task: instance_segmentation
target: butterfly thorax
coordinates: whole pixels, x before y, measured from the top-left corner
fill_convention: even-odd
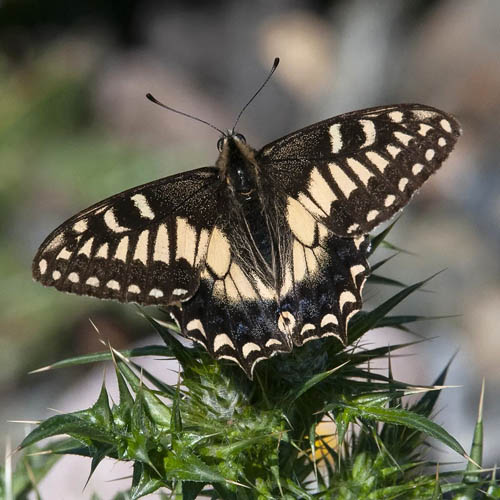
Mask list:
[[[276,235],[269,221],[269,205],[265,197],[265,188],[263,184],[262,174],[255,158],[255,151],[245,143],[243,136],[238,134],[226,137],[223,143],[222,150],[216,164],[221,176],[225,181],[228,197],[231,202],[232,219],[238,222],[242,232],[246,233],[247,240],[253,243],[252,248],[248,248],[249,258],[257,264],[264,264],[271,270],[275,269],[274,253],[273,249],[276,248]]]

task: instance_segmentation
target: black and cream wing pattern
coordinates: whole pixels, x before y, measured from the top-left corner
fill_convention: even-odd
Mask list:
[[[234,361],[251,377],[257,363],[279,352],[288,352],[308,341],[330,336],[345,345],[349,320],[362,307],[362,289],[370,270],[366,258],[368,232],[400,210],[448,156],[461,132],[458,122],[450,115],[425,105],[404,104],[372,108],[342,115],[312,125],[275,141],[256,152],[247,145],[243,136],[231,130],[219,140],[220,153],[215,166],[178,174],[120,193],[74,216],[53,232],[40,247],[33,264],[33,276],[42,283],[68,292],[148,305],[165,305],[185,336],[203,346],[214,358]]]
[[[40,247],[33,263],[33,276],[43,284],[54,287],[61,291],[147,305],[154,304],[167,304],[177,300],[185,300],[195,293],[199,284],[199,277],[206,255],[210,233],[217,214],[217,201],[214,194],[218,187],[215,168],[203,168],[186,173],[182,173],[128,190],[103,201],[81,212],[67,221],[49,235]]]

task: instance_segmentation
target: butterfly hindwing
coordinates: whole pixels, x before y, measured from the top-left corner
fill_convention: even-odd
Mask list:
[[[361,307],[361,291],[368,273],[365,239],[338,238],[321,223],[315,221],[305,209],[289,200],[289,205],[295,208],[280,209],[287,201],[280,193],[271,193],[278,210],[269,209],[280,230],[278,240],[278,268],[275,273],[251,264],[259,261],[257,245],[251,250],[242,245],[247,225],[246,221],[238,216],[221,215],[213,232],[208,249],[205,268],[202,273],[198,292],[190,301],[171,305],[168,309],[186,336],[206,348],[211,355],[218,359],[228,359],[240,365],[251,379],[256,363],[280,352],[290,352],[294,346],[300,346],[309,341],[324,337],[334,337],[343,344],[347,339],[347,325],[350,319]],[[309,237],[305,237],[303,230],[308,225]]]
[[[212,228],[218,213],[216,170],[212,168],[205,168],[169,177],[126,191],[101,202],[69,219],[53,232],[41,246],[33,262],[33,272],[34,278],[49,286],[68,292],[142,304],[164,304],[174,300],[186,300],[196,291]]]
[[[388,219],[404,206],[430,175],[436,171],[452,150],[460,133],[460,126],[453,117],[434,108],[421,105],[405,104],[372,108],[345,114],[318,123],[284,137],[266,146],[258,153],[257,158],[263,167],[271,169],[275,184],[299,201],[313,216],[322,221],[338,236],[349,236],[366,234],[380,223]]]

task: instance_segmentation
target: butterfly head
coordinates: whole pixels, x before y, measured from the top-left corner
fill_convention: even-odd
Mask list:
[[[248,197],[256,190],[256,165],[254,151],[246,144],[246,140],[243,135],[232,130],[228,130],[218,141],[217,146],[220,153],[216,165],[219,169],[229,188],[237,196]]]

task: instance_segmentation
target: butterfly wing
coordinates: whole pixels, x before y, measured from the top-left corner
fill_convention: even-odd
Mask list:
[[[347,327],[350,319],[362,306],[362,289],[369,273],[369,267],[366,257],[367,241],[364,235],[402,208],[430,175],[438,169],[452,149],[460,133],[460,128],[454,117],[433,108],[420,105],[395,105],[358,111],[332,118],[293,133],[266,146],[256,156],[274,197],[283,197],[285,219],[283,223],[289,229],[288,237],[283,238],[280,256],[280,280],[279,307],[282,319],[296,346],[316,338],[334,336],[344,343],[347,339]]]
[[[432,107],[415,104],[398,105],[377,107],[349,113],[320,122],[288,135],[263,147],[256,157],[264,170],[268,170],[274,184],[298,201],[303,207],[338,236],[348,236],[366,234],[380,223],[388,219],[408,203],[411,197],[441,165],[453,148],[460,133],[460,126],[453,117]]]
[[[173,301],[186,300],[194,294],[199,284],[199,276],[205,260],[210,235],[218,213],[218,190],[220,185],[217,168],[206,167],[155,181],[123,192],[105,200],[81,212],[68,220],[48,236],[36,254],[33,264],[33,277],[44,285],[53,286],[59,290],[78,294],[141,304],[167,304]]]

